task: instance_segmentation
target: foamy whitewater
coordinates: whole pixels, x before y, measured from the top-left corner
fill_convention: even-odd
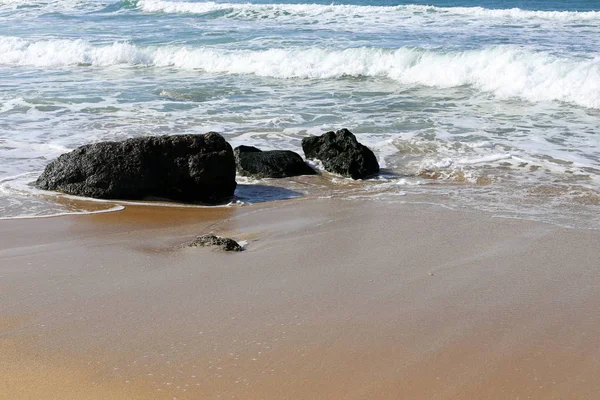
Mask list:
[[[115,210],[119,206],[109,202],[92,203],[36,190],[30,185],[51,159],[84,143],[158,134],[221,132],[233,145],[248,144],[267,149],[292,149],[302,154],[300,142],[304,136],[347,127],[375,152],[384,169],[381,177],[357,183],[331,175],[284,180],[242,181],[237,194],[240,204],[297,196],[358,198],[379,201],[423,201],[455,208],[481,210],[502,217],[534,219],[576,227],[600,229],[600,4],[597,0],[561,1],[438,0],[426,3],[358,0],[345,3],[259,3],[144,0],[0,0],[0,218],[30,217]]]

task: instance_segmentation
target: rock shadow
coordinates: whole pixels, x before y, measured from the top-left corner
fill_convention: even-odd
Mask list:
[[[272,186],[261,184],[255,184],[251,185],[247,184],[238,184],[234,194],[236,199],[243,202],[256,203],[297,198],[303,196],[302,193],[278,186]]]

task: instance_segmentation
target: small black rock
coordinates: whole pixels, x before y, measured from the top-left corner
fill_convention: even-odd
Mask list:
[[[300,155],[292,151],[286,150],[279,150],[263,151],[255,147],[242,145],[234,149],[234,153],[238,172],[242,175],[251,176],[258,178],[280,178],[304,175],[313,175],[317,173],[308,165],[305,162]]]
[[[362,179],[379,173],[379,165],[375,156],[370,149],[358,142],[354,134],[346,129],[342,129],[335,132],[331,131],[319,136],[315,136],[305,137],[302,141],[303,150],[307,158],[320,160],[327,171],[350,177],[354,179]]]
[[[239,243],[232,239],[228,238],[220,237],[213,235],[204,235],[200,236],[197,236],[193,242],[189,244],[189,247],[205,247],[216,246],[220,248],[225,251],[243,251],[243,247]]]

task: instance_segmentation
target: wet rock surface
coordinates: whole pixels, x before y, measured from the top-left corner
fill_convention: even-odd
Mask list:
[[[307,137],[302,140],[302,147],[305,154],[306,158],[320,160],[327,171],[335,173],[355,179],[363,179],[374,175],[379,172],[379,165],[375,156],[370,149],[358,142],[354,134],[346,129],[342,129],[335,132],[331,131],[319,136],[313,136]]]
[[[135,138],[119,142],[103,142],[82,146],[69,153],[64,154],[50,163],[35,183],[36,187],[46,190],[54,190],[74,195],[104,199],[144,199],[150,197],[164,198],[187,202],[202,202],[213,204],[225,201],[233,196],[236,185],[235,176],[236,172],[235,161],[232,148],[219,133],[210,132],[203,135],[190,135],[158,136]]]
[[[302,175],[313,175],[317,173],[304,161],[300,155],[292,151],[286,150],[279,150],[263,151],[255,147],[242,145],[234,149],[234,153],[236,161],[237,170],[241,175],[250,176],[257,178],[280,178],[297,176]]]
[[[193,242],[188,245],[188,247],[218,247],[224,251],[243,251],[243,247],[239,243],[232,239],[213,235],[203,235],[201,236],[197,236]]]

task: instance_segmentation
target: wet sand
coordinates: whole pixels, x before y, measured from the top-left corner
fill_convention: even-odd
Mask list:
[[[0,399],[596,399],[600,390],[600,318],[600,232],[567,229],[527,221],[496,219],[474,213],[467,214],[429,206],[325,199],[288,201],[241,207],[210,209],[187,209],[129,206],[122,212],[31,220],[0,221]],[[247,251],[229,255],[212,249],[181,247],[196,235],[210,232],[248,241]]]

